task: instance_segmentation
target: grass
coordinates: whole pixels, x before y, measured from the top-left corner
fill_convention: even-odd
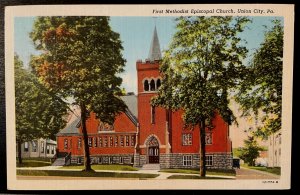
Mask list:
[[[22,159],[22,164],[19,164],[17,161],[17,167],[38,167],[49,166],[52,164],[48,161],[33,160],[31,159],[24,159],[23,161]]]
[[[33,160],[37,161],[50,162],[51,158],[47,157],[48,158],[36,157],[33,157],[29,158],[24,158],[21,160]]]
[[[210,169],[205,173],[208,175],[216,175],[231,176],[235,176],[236,174],[234,169]],[[193,174],[199,174],[199,170],[193,169],[163,169],[159,171],[161,172],[176,173]]]
[[[92,169],[95,170],[110,170],[127,171],[137,171],[138,169],[128,165],[92,165]],[[60,168],[62,169],[82,169],[85,167],[82,165],[78,166],[66,166]]]
[[[73,177],[104,177],[123,178],[154,178],[160,175],[157,174],[153,174],[133,173],[125,173],[105,172],[95,172],[75,171],[71,171],[53,170],[17,170],[17,175],[32,176],[54,176]]]
[[[167,178],[168,179],[230,179],[228,178],[212,177],[202,177],[194,175],[172,175]]]
[[[278,175],[281,175],[281,168],[279,167],[265,167],[253,166],[249,166],[245,164],[241,166],[243,166],[243,167],[256,170],[262,171]]]

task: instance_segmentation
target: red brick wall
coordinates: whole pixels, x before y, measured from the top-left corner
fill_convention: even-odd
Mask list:
[[[193,130],[185,129],[183,128],[184,124],[182,118],[182,111],[176,111],[178,112],[173,112],[172,117],[172,128],[171,126],[172,132],[172,152],[177,153],[194,153],[199,152],[199,143],[200,141],[199,128],[197,125]],[[228,124],[224,122],[220,115],[216,115],[212,122],[213,126],[215,127],[212,131],[212,144],[206,144],[206,152],[231,152],[231,142],[229,138],[228,131]],[[192,145],[183,145],[182,134],[188,134],[192,134]],[[211,132],[208,130],[207,128],[207,132]]]
[[[159,68],[158,62],[151,63],[149,62],[137,62],[136,67],[137,67],[138,83],[138,114],[140,126],[140,145],[143,145],[145,141],[149,135],[154,134],[158,137],[162,145],[165,145],[166,113],[164,109],[160,108],[156,108],[155,116],[156,116],[155,124],[151,124],[151,112],[150,99],[157,93],[144,92],[144,84],[143,82],[145,78],[156,78],[160,77]],[[183,129],[184,124],[182,117],[182,111],[172,113],[172,118],[170,122],[171,128],[170,136],[171,152],[178,153],[195,153],[199,152],[199,127],[195,127],[191,132],[191,130]],[[213,119],[213,124],[215,127],[212,132],[212,144],[206,146],[206,152],[231,152],[231,143],[228,132],[228,125],[218,114],[214,120]],[[192,145],[183,146],[182,141],[182,133],[188,133],[192,134]],[[145,154],[145,149],[141,149],[141,154]],[[160,152],[165,153],[164,149],[161,149]]]
[[[156,92],[144,92],[144,84],[143,82],[145,78],[151,79],[152,78],[156,79],[161,78],[159,72],[158,68],[159,66],[158,62],[149,62],[143,63],[138,61],[136,65],[137,66],[138,86],[138,118],[140,126],[140,133],[139,135],[140,145],[143,145],[148,137],[153,134],[157,136],[159,141],[161,145],[165,145],[165,139],[166,117],[166,113],[165,109],[161,108],[155,108],[155,121],[152,125],[151,120],[151,108],[150,101],[153,96],[157,94]],[[144,148],[141,149],[141,154],[145,154],[146,152]],[[166,149],[161,149],[159,153],[164,153]]]
[[[92,138],[92,147],[90,147],[90,155],[103,154],[119,154],[134,153],[135,138],[136,131],[136,127],[133,123],[127,116],[125,113],[120,114],[116,119],[114,126],[114,132],[103,132],[99,133],[97,132],[99,120],[95,118],[95,114],[93,112],[88,120],[87,118],[86,124],[88,133],[88,136]],[[70,152],[74,155],[83,155],[83,140],[81,128],[79,130],[81,136],[77,135],[69,136],[57,136],[57,147],[59,152]],[[66,150],[64,147],[65,138],[68,140],[68,147]],[[126,145],[126,136],[130,137],[129,138],[129,146]],[[82,147],[78,148],[78,139],[81,138],[81,146]],[[118,144],[119,145],[115,146],[115,139],[116,135],[118,138]],[[100,136],[102,140],[102,147],[99,146],[99,140]],[[113,139],[113,146],[110,145],[110,137],[114,138]],[[123,146],[121,146],[121,136],[123,136]],[[104,145],[105,138],[107,138],[107,146]],[[96,137],[97,141],[97,147],[94,143]],[[132,135],[134,138],[132,141]]]

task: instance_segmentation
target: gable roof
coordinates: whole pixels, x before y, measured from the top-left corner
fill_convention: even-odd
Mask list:
[[[121,96],[121,98],[127,106],[128,107],[125,112],[125,113],[128,117],[134,124],[136,127],[138,122],[137,115],[138,111],[137,104],[137,96],[135,95],[124,95],[126,96]],[[80,116],[76,116],[77,114],[71,113],[69,117],[69,121],[66,126],[66,127],[59,131],[56,135],[74,135],[79,134],[78,127],[79,129],[80,121],[81,121]],[[75,110],[78,114],[78,109],[76,110]]]
[[[121,98],[127,106],[127,111],[126,109],[125,113],[128,117],[134,124],[136,127],[138,122],[137,116],[138,116],[137,100],[137,96],[135,95],[124,95],[126,96],[121,96]]]
[[[66,125],[66,127],[59,131],[56,135],[64,135],[69,134],[67,135],[72,134],[79,134],[78,125],[80,122],[80,117],[77,117],[75,120],[70,123]]]
[[[137,96],[135,95],[124,95],[126,96],[121,96],[121,98],[127,106],[129,111],[132,113],[135,118],[138,118],[138,113],[137,100]]]

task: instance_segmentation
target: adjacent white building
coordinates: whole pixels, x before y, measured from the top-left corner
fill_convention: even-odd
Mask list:
[[[281,165],[281,131],[279,131],[269,136],[268,139],[269,144],[268,147],[268,167],[280,167]]]
[[[22,158],[38,158],[36,157],[45,158],[52,158],[56,153],[56,141],[52,141],[54,140],[40,138],[40,139],[29,141],[25,142],[21,144],[21,154]],[[18,153],[18,147],[17,149],[17,155]]]

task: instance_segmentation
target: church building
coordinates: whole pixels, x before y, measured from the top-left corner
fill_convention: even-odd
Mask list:
[[[150,166],[160,168],[199,168],[200,156],[200,142],[199,126],[192,129],[185,129],[182,117],[183,111],[172,112],[160,107],[152,107],[150,101],[153,96],[157,95],[157,91],[161,85],[162,79],[159,71],[159,67],[162,57],[156,27],[155,27],[148,58],[144,61],[140,60],[136,61],[138,95],[130,94],[121,97],[128,107],[127,111],[119,115],[112,126],[95,119],[95,114],[92,112],[86,122],[88,134],[88,143],[90,151],[91,160],[93,164],[128,164],[137,167],[145,167]],[[229,124],[224,121],[218,114],[212,121],[214,128],[206,130],[206,164],[207,168],[211,168],[232,169],[232,152],[231,141],[229,137]],[[73,115],[68,125],[57,134],[57,156],[61,158],[68,156],[69,161],[62,161],[66,164],[82,164],[84,152],[83,143],[83,136],[80,124],[80,117]]]

